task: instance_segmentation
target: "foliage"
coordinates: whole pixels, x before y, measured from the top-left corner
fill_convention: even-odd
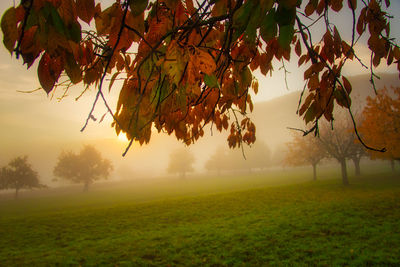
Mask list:
[[[195,179],[170,186],[170,182],[153,181],[153,186],[148,187],[142,183],[131,184],[128,190],[125,183],[119,187],[114,186],[88,195],[52,195],[45,198],[34,198],[22,202],[0,201],[0,208],[0,262],[7,266],[53,266],[62,265],[103,266],[165,266],[169,265],[186,266],[229,266],[296,265],[300,262],[305,265],[364,266],[396,266],[400,264],[399,230],[400,224],[400,210],[397,203],[400,190],[399,178],[381,173],[365,176],[349,188],[344,188],[334,180],[296,185],[265,188],[266,181],[282,177],[268,176],[256,181],[263,187],[249,191],[249,185],[255,183],[254,176],[240,177],[241,183],[234,192],[223,191],[216,194],[209,194],[211,186],[200,196],[192,196],[204,188],[198,185],[202,179]],[[153,199],[155,187],[163,190],[157,199]],[[290,173],[291,178],[295,179],[303,174],[298,171]],[[238,179],[229,178],[223,182],[229,186]],[[173,190],[175,194],[166,199],[164,194],[170,194]],[[217,176],[212,181],[221,180]],[[187,192],[183,198],[181,192]]]
[[[287,151],[285,156],[284,163],[285,164],[293,166],[297,166],[309,164],[313,165],[318,164],[321,160],[327,156],[318,138],[310,135],[304,136],[297,134],[293,134],[292,140],[286,144],[287,148]]]
[[[170,154],[170,158],[169,163],[167,170],[170,173],[177,173],[181,175],[183,177],[185,177],[186,173],[194,171],[193,165],[195,161],[195,159],[193,155],[189,150],[185,149],[177,149]]]
[[[101,153],[92,146],[86,145],[81,150],[79,154],[76,154],[70,151],[61,153],[58,158],[58,161],[55,167],[53,172],[55,176],[65,179],[69,180],[75,183],[84,183],[84,191],[88,190],[90,184],[91,184],[95,181],[104,178],[105,180],[113,169],[112,162],[107,159],[102,158]]]
[[[311,135],[303,136],[296,134],[290,142],[286,143],[287,148],[283,164],[291,166],[312,165],[314,170],[314,180],[316,180],[316,165],[320,163],[323,158],[327,157],[327,154],[319,139],[316,137]]]
[[[175,133],[176,138],[190,144],[204,134],[203,127],[210,122],[220,131],[230,129],[228,141],[230,147],[235,147],[243,142],[251,145],[255,140],[255,126],[245,115],[254,108],[248,90],[258,91],[258,83],[252,72],[259,69],[264,75],[274,70],[273,61],[293,61],[294,53],[299,56],[298,65],[305,67],[304,79],[309,92],[298,112],[306,121],[315,123],[309,131],[318,130],[318,120],[323,116],[331,122],[334,103],[350,108],[351,84],[341,72],[347,60],[359,60],[354,47],[362,34],[368,39],[368,47],[371,51],[371,71],[384,60],[389,64],[397,64],[400,71],[400,50],[389,34],[390,30],[389,15],[382,9],[389,6],[391,1],[321,0],[310,0],[304,5],[301,0],[224,0],[194,2],[190,0],[116,1],[110,6],[104,8],[93,0],[26,0],[16,7],[9,8],[2,17],[1,26],[4,35],[3,43],[10,52],[22,57],[28,68],[38,60],[38,78],[44,90],[49,93],[61,85],[67,92],[72,84],[97,87],[97,94],[86,122],[93,116],[94,109],[99,99],[103,99],[114,120],[113,124],[117,133],[124,132],[131,141],[136,140],[141,144],[149,142],[153,127],[169,134]],[[109,89],[117,79],[122,79],[123,83],[115,113],[108,105],[103,93],[105,76],[110,76]],[[332,16],[338,16],[350,10],[351,41],[342,39],[339,29],[328,19]],[[321,39],[315,42],[313,31],[321,23],[326,30]],[[241,120],[239,113],[245,117]]]
[[[20,189],[29,188],[40,188],[44,186],[39,183],[39,177],[37,172],[33,170],[31,166],[28,162],[28,156],[24,156],[22,157],[17,157],[11,160],[8,165],[1,168],[0,171],[0,189],[15,189],[15,197],[18,198],[18,193]]]
[[[400,160],[400,87],[399,87],[389,89],[385,88],[378,90],[377,95],[376,96],[367,98],[367,104],[363,111],[364,119],[360,128],[360,131],[368,142],[370,142],[373,146],[382,148],[382,147],[386,148],[386,153],[381,153],[373,151],[369,151],[370,156],[373,158],[377,158],[393,160]]]

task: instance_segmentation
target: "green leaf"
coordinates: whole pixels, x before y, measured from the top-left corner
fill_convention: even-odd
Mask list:
[[[204,81],[206,85],[210,88],[220,88],[220,87],[217,77],[213,74],[214,75],[209,75],[205,74],[204,77]]]
[[[75,22],[72,23],[72,24],[68,26],[67,30],[67,34],[68,38],[76,43],[78,43],[80,42],[82,37],[81,36],[81,26],[79,23]]]
[[[254,43],[256,39],[257,35],[257,28],[259,28],[262,22],[263,18],[262,9],[257,6],[254,6],[252,10],[252,14],[251,14],[249,22],[245,31],[247,39],[250,43]]]
[[[247,67],[245,67],[241,73],[241,86],[243,90],[242,91],[248,88],[251,84],[253,77],[249,68]]]
[[[51,18],[52,23],[55,28],[59,33],[64,34],[65,34],[65,27],[64,23],[59,14],[55,8],[55,7],[50,4],[45,5],[45,9],[48,9],[49,14]]]
[[[290,48],[290,44],[293,38],[294,33],[294,29],[293,25],[287,25],[283,26],[280,26],[279,31],[279,36],[278,41],[281,46],[282,47],[286,49]]]
[[[253,6],[254,2],[252,1],[248,1],[242,5],[234,14],[233,19],[233,28],[235,28],[235,31],[233,35],[233,40],[235,40],[241,36],[246,29],[248,24],[250,20],[250,16],[252,15]]]
[[[76,84],[80,82],[82,79],[82,73],[72,54],[68,53],[66,57],[65,68],[65,70],[72,83]]]
[[[131,11],[134,16],[137,16],[143,13],[147,7],[148,3],[148,0],[132,0],[130,4]]]
[[[296,15],[296,9],[294,8],[289,9],[279,6],[276,12],[276,17],[275,15],[276,21],[279,25],[279,26],[288,25],[293,25],[295,21]]]
[[[260,32],[262,39],[266,42],[267,42],[274,38],[277,34],[277,24],[275,20],[275,10],[273,9],[271,9],[265,17],[264,15],[264,18],[262,22],[261,23]]]
[[[312,103],[310,107],[307,110],[305,115],[304,116],[305,123],[307,124],[312,121],[313,121],[316,115],[315,112],[314,108],[315,104],[316,103]]]

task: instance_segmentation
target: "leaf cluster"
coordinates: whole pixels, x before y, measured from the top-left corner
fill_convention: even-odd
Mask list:
[[[49,93],[62,84],[67,92],[74,83],[97,87],[97,93],[84,128],[92,117],[98,100],[102,99],[113,118],[113,125],[117,133],[124,132],[131,141],[137,141],[141,144],[149,142],[154,129],[175,135],[178,139],[189,145],[204,135],[204,125],[213,124],[219,131],[231,129],[228,141],[230,147],[240,146],[243,142],[249,144],[255,143],[255,126],[245,115],[254,108],[249,91],[258,92],[258,83],[253,74],[257,69],[264,75],[272,73],[274,60],[285,62],[293,59],[292,50],[299,57],[298,64],[305,67],[304,78],[308,95],[300,101],[298,114],[308,123],[314,123],[309,132],[318,130],[318,120],[323,117],[332,122],[334,103],[349,109],[351,105],[350,94],[353,88],[347,78],[342,75],[343,67],[348,60],[357,60],[364,66],[356,54],[354,47],[362,35],[368,35],[368,45],[371,52],[371,79],[375,78],[372,70],[385,59],[388,65],[397,64],[400,71],[400,50],[390,35],[390,15],[383,11],[384,5],[389,6],[391,1],[311,0],[304,6],[301,0],[206,0],[194,2],[190,0],[134,0],[116,1],[110,6],[104,8],[93,0],[26,0],[16,7],[12,7],[5,12],[1,21],[4,45],[10,52],[22,57],[28,68],[38,59],[38,78],[44,90]],[[340,15],[346,8],[352,12],[352,40],[343,40],[338,28],[329,21],[331,12]],[[117,79],[123,79],[115,112],[109,107],[103,93],[103,83],[109,75],[111,88]],[[313,26],[320,22],[325,26],[326,31],[320,41],[313,42]],[[83,24],[88,24],[89,30],[84,30]]]

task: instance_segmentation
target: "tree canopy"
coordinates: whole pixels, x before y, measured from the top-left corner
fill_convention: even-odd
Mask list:
[[[201,1],[185,0],[134,0],[116,1],[110,6],[104,7],[92,0],[23,0],[20,5],[9,8],[2,17],[1,26],[4,35],[3,42],[6,48],[17,57],[21,57],[28,68],[38,60],[38,77],[41,85],[48,94],[59,87],[67,92],[73,84],[82,84],[87,88],[92,86],[97,88],[97,93],[83,130],[88,123],[99,100],[103,100],[113,119],[113,125],[117,133],[124,132],[131,141],[137,140],[141,144],[149,142],[152,130],[164,131],[189,144],[194,142],[204,134],[203,127],[210,123],[220,131],[229,129],[228,143],[231,148],[245,143],[250,144],[255,142],[255,125],[245,115],[254,108],[249,91],[258,92],[258,82],[252,73],[257,69],[265,76],[274,70],[274,60],[283,62],[293,60],[296,54],[299,58],[298,65],[304,67],[305,99],[301,99],[298,112],[310,126],[308,132],[318,131],[318,122],[322,117],[331,122],[334,103],[350,109],[352,86],[346,77],[342,75],[342,70],[347,61],[360,61],[360,68],[369,64],[361,61],[354,48],[361,36],[365,34],[371,55],[370,66],[372,81],[374,77],[373,68],[385,61],[388,65],[396,64],[400,72],[400,49],[390,35],[390,15],[385,10],[390,4],[390,0],[307,0],[205,0]],[[123,81],[115,111],[109,106],[104,95],[106,77],[110,78],[109,86],[110,90],[117,78]],[[347,10],[351,12],[348,23],[352,37],[348,40],[341,38],[341,30],[330,21],[330,17],[340,15]],[[316,39],[313,30],[319,23],[326,32]]]
[[[320,140],[310,135],[306,136],[302,136],[297,133],[293,135],[293,139],[290,142],[286,143],[287,150],[285,154],[284,163],[286,165],[296,166],[305,165],[311,165],[313,168],[313,180],[317,180],[317,174],[316,169],[317,165],[321,162],[321,160],[327,157],[327,154],[320,141]]]
[[[360,127],[360,131],[366,139],[375,147],[384,147],[387,149],[386,153],[378,153],[374,151],[369,151],[371,158],[378,158],[392,160],[400,160],[400,87],[394,88],[385,88],[378,90],[377,95],[376,96],[367,98],[367,104],[362,113],[364,119]]]
[[[39,176],[37,172],[33,170],[31,166],[28,162],[28,156],[24,156],[22,157],[17,157],[11,160],[8,165],[5,166],[0,169],[0,189],[15,189],[15,198],[17,198],[20,189],[29,188],[40,188],[45,186],[39,183]]]
[[[173,174],[177,173],[183,178],[185,178],[187,172],[193,172],[194,170],[193,165],[195,161],[195,159],[192,153],[186,149],[181,148],[174,151],[170,154],[170,158],[169,163],[167,169],[168,173],[173,173]]]
[[[69,180],[75,183],[84,183],[84,191],[88,191],[89,187],[95,180],[104,179],[108,177],[110,173],[113,169],[112,163],[108,159],[104,159],[101,155],[99,151],[92,146],[87,145],[82,148],[79,154],[76,154],[70,151],[66,152],[62,152],[59,156],[58,161],[55,167],[53,172],[55,176],[65,179]]]

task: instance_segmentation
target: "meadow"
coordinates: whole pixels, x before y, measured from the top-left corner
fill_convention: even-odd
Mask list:
[[[229,266],[278,266],[297,265],[338,266],[342,265],[359,266],[371,265],[400,266],[400,175],[385,168],[369,167],[360,178],[350,177],[351,185],[347,187],[342,186],[337,169],[327,168],[320,171],[318,181],[310,181],[311,169],[280,170],[248,174],[201,177],[189,177],[184,180],[174,178],[138,180],[129,182],[100,183],[94,186],[89,193],[81,193],[77,186],[66,189],[53,189],[41,194],[26,194],[17,200],[0,198],[0,266]]]

